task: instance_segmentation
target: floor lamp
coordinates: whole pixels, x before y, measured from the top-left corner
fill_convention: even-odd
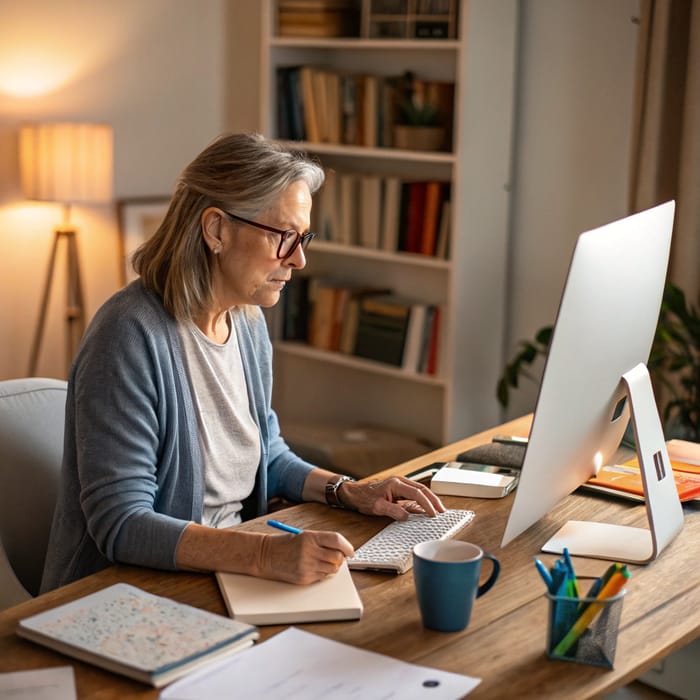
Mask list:
[[[20,164],[23,192],[28,199],[57,202],[63,204],[63,222],[55,229],[48,270],[42,296],[39,315],[30,353],[29,376],[36,374],[45,327],[52,286],[57,266],[58,252],[62,245],[65,249],[67,293],[65,315],[66,377],[85,329],[85,312],[77,244],[77,232],[70,222],[70,208],[73,203],[103,203],[112,200],[112,127],[100,124],[51,123],[22,126],[20,133]]]

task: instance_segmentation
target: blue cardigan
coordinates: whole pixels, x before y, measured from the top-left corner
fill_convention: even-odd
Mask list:
[[[108,300],[96,314],[87,331],[71,371],[67,397],[62,474],[42,582],[42,593],[118,562],[170,570],[175,569],[175,552],[183,531],[190,522],[201,522],[204,485],[196,416],[175,320],[166,312],[159,297],[143,287],[138,279]],[[233,313],[234,326],[241,352],[252,413],[261,433],[261,455],[254,492],[243,505],[243,519],[266,513],[268,499],[276,495],[300,501],[304,482],[312,466],[294,454],[280,436],[277,418],[271,407],[272,377],[272,350],[264,318],[259,307]]]

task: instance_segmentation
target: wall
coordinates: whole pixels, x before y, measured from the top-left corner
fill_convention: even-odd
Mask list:
[[[519,93],[516,123],[511,238],[506,357],[510,358],[519,339],[532,338],[539,328],[554,322],[575,240],[580,232],[625,216],[630,157],[633,89],[638,27],[632,20],[639,12],[639,0],[524,0],[521,5],[521,29],[519,71]],[[513,395],[508,417],[521,415],[534,409],[537,385],[527,382]]]
[[[17,131],[22,121],[104,121],[115,127],[115,198],[169,193],[181,168],[224,128],[224,26],[222,19],[225,0],[118,0],[0,0],[0,341],[0,380],[25,375],[47,267],[53,227],[61,221],[59,205],[23,201],[18,182]],[[120,286],[115,206],[74,207],[72,222],[78,226],[83,281],[88,317]],[[64,289],[61,267],[53,289],[51,310],[39,365],[40,375],[63,377],[62,308]]]
[[[255,84],[259,58],[253,38],[258,31],[254,0],[119,0],[0,0],[0,341],[0,380],[25,374],[48,258],[52,229],[61,215],[56,205],[25,202],[19,193],[16,150],[17,127],[23,120],[93,119],[112,123],[115,131],[115,197],[169,194],[178,171],[223,127],[252,128],[258,117]],[[573,243],[578,232],[625,214],[631,97],[637,27],[629,19],[637,12],[638,0],[523,0],[521,6],[520,87],[514,167],[509,298],[508,354],[517,342],[554,318]],[[89,316],[119,285],[118,240],[114,207],[75,208],[74,221],[80,229],[81,261]],[[57,280],[49,329],[39,367],[41,374],[62,376],[61,280]],[[517,393],[511,413],[531,410],[534,392],[526,390]]]

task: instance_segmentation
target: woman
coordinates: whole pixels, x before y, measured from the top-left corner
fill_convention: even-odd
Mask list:
[[[354,549],[340,533],[307,530],[300,535],[242,532],[231,526],[265,513],[270,497],[326,502],[366,513],[406,519],[409,512],[437,513],[445,508],[427,488],[402,478],[361,484],[310,465],[294,454],[281,438],[275,413],[271,410],[272,351],[261,309],[275,304],[294,271],[305,267],[312,198],[323,182],[323,170],[312,161],[258,135],[231,135],[218,138],[183,171],[161,227],[135,254],[134,267],[141,277],[107,301],[90,324],[72,368],[68,387],[63,472],[41,589],[49,590],[117,562],[167,569],[236,572],[306,584],[333,573]]]

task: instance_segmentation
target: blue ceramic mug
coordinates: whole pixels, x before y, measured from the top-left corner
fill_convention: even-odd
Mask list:
[[[420,543],[413,548],[413,573],[417,597],[423,623],[426,628],[446,632],[452,632],[465,629],[468,625],[474,600],[487,592],[497,580],[500,570],[499,561],[476,545],[458,540],[433,540]],[[479,585],[481,566],[484,557],[492,561],[491,575],[485,583]]]

